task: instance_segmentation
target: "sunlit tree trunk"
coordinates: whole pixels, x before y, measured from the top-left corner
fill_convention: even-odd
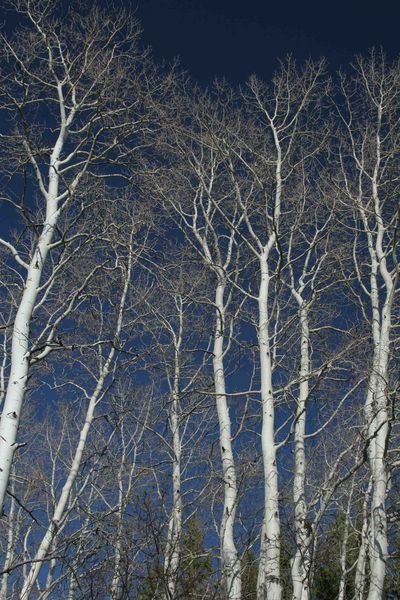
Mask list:
[[[51,597],[52,587],[57,560],[54,556],[49,562],[48,571],[44,588],[44,590],[41,596],[41,600],[46,600]],[[56,548],[57,544],[57,538],[55,537],[52,542],[50,549],[50,554],[53,554]]]
[[[8,596],[8,584],[9,572],[6,570],[11,567],[14,557],[16,525],[15,520],[16,506],[16,502],[14,498],[15,491],[14,478],[11,483],[11,492],[13,495],[11,499],[10,509],[7,520],[7,544],[4,564],[3,569],[4,573],[1,577],[0,600],[7,600]]]
[[[62,127],[56,144],[51,155],[49,170],[49,184],[48,189],[45,193],[46,215],[41,234],[27,269],[27,275],[21,299],[14,322],[11,351],[11,368],[0,423],[0,513],[3,509],[14,453],[17,447],[17,435],[23,401],[25,395],[29,368],[29,348],[31,319],[39,291],[41,277],[56,227],[59,214],[58,199],[58,187],[59,183],[58,164],[66,134],[65,127]]]
[[[168,528],[167,541],[165,553],[164,573],[168,594],[167,598],[171,600],[175,600],[176,596],[176,588],[181,550],[182,528],[182,505],[181,482],[181,449],[180,426],[180,368],[183,321],[182,306],[181,300],[179,306],[179,329],[177,334],[174,333],[174,371],[171,398],[171,403],[169,419],[172,436],[173,457],[172,478],[172,496],[173,503]]]
[[[218,149],[209,147],[209,139],[206,135],[204,141],[196,139],[195,144],[187,146],[184,161],[189,158],[189,167],[185,166],[197,182],[196,192],[187,206],[182,206],[181,197],[174,192],[167,198],[181,219],[181,227],[186,236],[191,233],[192,242],[216,282],[214,300],[216,318],[213,334],[213,370],[216,404],[219,427],[219,438],[222,466],[223,492],[223,508],[219,530],[221,555],[221,567],[224,590],[228,600],[241,600],[241,568],[234,537],[234,526],[238,499],[236,470],[231,435],[231,419],[227,399],[224,360],[227,351],[226,314],[231,295],[225,298],[229,270],[235,271],[234,259],[237,251],[236,226],[240,219],[237,212],[233,210],[231,216],[233,220],[228,228],[221,227],[221,216],[220,212],[227,189],[226,185],[223,161]],[[214,127],[216,122],[210,123],[200,122],[201,128]],[[184,182],[185,190],[188,182],[185,174]],[[198,119],[200,115],[194,114],[191,118]],[[201,120],[205,118],[202,112]]]
[[[261,278],[258,303],[259,307],[259,344],[261,375],[262,429],[261,433],[264,475],[264,518],[262,531],[258,585],[258,600],[280,600],[281,596],[280,569],[280,530],[279,507],[278,474],[276,461],[275,432],[275,409],[272,385],[272,364],[268,322],[268,295],[270,279],[266,255],[262,254],[260,258]]]
[[[366,583],[366,569],[368,557],[369,535],[369,503],[372,483],[372,479],[370,479],[369,484],[364,496],[362,508],[362,523],[360,535],[360,543],[357,560],[355,576],[355,600],[364,600]]]
[[[237,503],[237,485],[231,434],[231,424],[227,402],[225,385],[224,354],[225,308],[224,296],[226,283],[222,275],[218,281],[215,294],[216,322],[214,338],[213,363],[217,410],[219,422],[221,458],[224,490],[224,499],[223,512],[220,530],[220,536],[222,565],[225,581],[227,597],[231,600],[241,600],[241,577],[240,562],[234,540],[234,526]]]
[[[80,182],[106,160],[113,164],[112,173],[99,175],[101,179],[119,174],[120,159],[109,160],[111,154],[120,154],[118,148],[122,138],[139,129],[143,114],[128,118],[127,114],[137,102],[139,89],[135,86],[135,98],[130,101],[126,92],[134,78],[138,30],[133,20],[120,12],[109,16],[98,8],[82,12],[71,10],[62,15],[56,6],[22,0],[11,4],[23,27],[1,36],[0,51],[2,64],[1,107],[3,116],[1,137],[9,164],[4,166],[4,173],[9,173],[11,166],[16,183],[11,185],[10,200],[21,216],[22,230],[30,229],[31,246],[28,253],[24,241],[25,230],[17,234],[17,247],[0,237],[0,244],[11,254],[18,268],[17,281],[24,281],[20,298],[16,298],[16,311],[12,331],[10,367],[3,409],[0,421],[0,515],[3,510],[13,456],[18,445],[17,434],[31,366],[39,359],[32,342],[32,317],[34,312],[47,305],[55,287],[54,283],[66,264],[60,257],[66,245],[73,245],[80,236],[66,234],[68,230],[76,225],[92,201],[79,202],[73,217],[69,213],[64,222],[60,215],[67,215]],[[41,358],[47,356],[54,345],[55,329],[46,327],[49,336],[40,353]],[[21,186],[21,201],[14,202],[13,185]],[[123,82],[118,95],[114,93],[118,80]],[[90,194],[86,186],[82,198]],[[132,65],[127,59],[128,53],[132,59]],[[12,274],[15,270],[12,264],[9,269]],[[139,58],[141,71],[144,63]],[[49,259],[57,255],[55,262]],[[40,326],[40,318],[34,323]]]
[[[123,522],[124,512],[126,507],[125,504],[123,476],[124,472],[126,456],[126,448],[123,443],[120,467],[118,471],[117,481],[118,487],[118,501],[117,524],[116,536],[114,543],[114,556],[113,575],[110,590],[110,594],[111,600],[118,600],[120,592],[121,578],[122,545]]]
[[[360,300],[359,307],[371,332],[372,351],[370,373],[365,402],[365,419],[367,435],[369,463],[372,478],[371,501],[371,511],[369,523],[369,579],[368,600],[381,600],[383,596],[388,550],[386,499],[388,483],[387,460],[387,449],[390,441],[389,410],[390,365],[393,310],[399,275],[398,250],[398,191],[387,174],[398,171],[399,68],[398,63],[388,64],[383,54],[372,52],[367,59],[358,58],[354,66],[356,76],[352,79],[342,76],[341,80],[344,105],[337,108],[342,120],[348,151],[345,158],[341,154],[341,165],[344,182],[344,194],[351,202],[347,204],[353,212],[354,234],[353,260],[358,286],[356,292]]]
[[[369,561],[370,565],[370,581],[368,595],[368,600],[381,600],[384,588],[384,583],[388,553],[386,499],[388,480],[386,458],[389,430],[389,406],[388,399],[390,343],[390,336],[392,324],[392,310],[397,279],[397,271],[390,273],[387,264],[387,249],[382,248],[386,230],[382,217],[382,202],[379,196],[377,182],[380,169],[379,143],[377,143],[378,153],[372,181],[372,188],[375,210],[375,235],[371,232],[368,215],[360,197],[357,201],[357,206],[367,239],[370,258],[370,296],[372,319],[373,356],[365,406],[365,416],[367,425],[369,458],[372,478]],[[381,304],[382,292],[379,288],[379,276],[383,283],[383,303]]]
[[[311,527],[308,523],[308,516],[305,495],[306,462],[305,455],[305,440],[306,410],[309,393],[310,363],[309,354],[309,335],[308,310],[300,293],[292,290],[299,304],[299,312],[301,332],[300,341],[300,379],[298,400],[295,421],[295,447],[294,451],[295,469],[293,485],[293,496],[295,516],[296,538],[296,550],[292,566],[293,600],[308,600],[310,596],[311,554],[312,534]]]

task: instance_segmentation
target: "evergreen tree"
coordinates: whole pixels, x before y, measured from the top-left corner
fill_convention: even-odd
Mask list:
[[[178,582],[179,598],[186,599],[203,597],[210,584],[210,579],[212,571],[211,560],[210,554],[205,550],[204,543],[204,535],[197,517],[194,515],[188,521],[183,539],[182,550],[180,577]]]
[[[256,600],[257,596],[257,586],[258,566],[258,562],[255,556],[253,551],[251,549],[247,549],[244,553],[242,560],[242,600]]]
[[[146,577],[145,577],[143,582],[138,593],[137,600],[154,600],[159,597],[162,597],[162,593],[164,589],[164,582],[163,569],[161,564],[157,561],[150,568]]]
[[[181,562],[177,584],[177,598],[184,600],[203,598],[210,587],[211,589],[211,578],[212,570],[210,553],[205,550],[204,543],[204,533],[202,532],[198,518],[194,515],[187,522],[182,542]],[[138,596],[138,600],[153,600],[161,598],[166,589],[163,567],[160,561],[157,558],[153,565],[149,570],[141,586]]]
[[[338,595],[341,576],[340,559],[340,555],[343,542],[345,525],[345,513],[339,512],[333,522],[327,530],[324,538],[319,545],[316,556],[316,564],[313,595],[317,600],[334,600]],[[346,561],[346,569],[349,569],[355,562],[357,558],[359,542],[359,534],[352,529],[349,534]],[[351,598],[355,595],[354,582],[354,572],[347,575],[346,586],[346,598]]]

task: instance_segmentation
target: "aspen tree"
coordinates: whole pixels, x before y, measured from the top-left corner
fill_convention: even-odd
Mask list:
[[[68,223],[63,234],[59,235],[59,225],[72,206],[76,213],[71,219],[71,227],[85,206],[83,193],[80,201],[75,201],[78,193],[88,191],[91,178],[121,177],[120,166],[137,145],[134,140],[143,127],[144,88],[150,81],[151,75],[143,88],[139,82],[147,58],[138,49],[138,28],[136,22],[122,12],[111,16],[96,8],[79,14],[72,9],[61,17],[54,4],[38,0],[16,0],[13,7],[26,26],[10,35],[1,34],[2,70],[0,84],[0,108],[3,118],[1,135],[4,171],[24,187],[25,192],[20,205],[9,199],[19,215],[34,232],[29,251],[10,240],[1,238],[0,243],[9,252],[24,283],[12,329],[11,363],[0,424],[0,511],[3,507],[14,453],[18,446],[17,433],[32,360],[31,333],[33,315],[38,305],[45,303],[55,278],[61,275],[56,255],[75,238],[68,234]],[[129,137],[132,144],[128,151],[124,144]]]

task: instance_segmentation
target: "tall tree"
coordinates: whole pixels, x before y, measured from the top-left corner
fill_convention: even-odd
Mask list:
[[[368,433],[368,450],[372,479],[369,558],[370,566],[370,579],[368,600],[379,600],[383,593],[388,549],[386,503],[388,483],[387,454],[390,430],[391,348],[393,341],[393,314],[399,278],[398,250],[399,212],[398,194],[399,130],[397,125],[399,118],[399,86],[400,68],[398,63],[388,64],[383,54],[372,52],[368,58],[358,58],[354,65],[352,77],[341,76],[342,101],[337,106],[342,131],[338,147],[341,170],[341,201],[348,210],[347,223],[352,229],[353,268],[355,275],[354,293],[359,303],[357,307],[370,327],[371,351],[370,373],[365,402],[365,420]]]
[[[230,206],[233,190],[227,174],[224,157],[215,145],[213,136],[218,126],[218,108],[207,95],[199,95],[194,105],[189,107],[189,114],[179,110],[172,128],[175,146],[172,157],[176,175],[172,188],[170,171],[159,186],[161,195],[176,214],[173,218],[182,231],[187,241],[196,251],[214,278],[214,298],[208,300],[215,307],[215,320],[213,334],[213,366],[216,408],[218,416],[224,495],[224,501],[220,526],[221,562],[227,596],[230,600],[241,600],[241,582],[240,563],[234,537],[234,528],[238,499],[237,479],[232,440],[232,425],[226,389],[226,378],[225,361],[231,345],[235,312],[228,318],[228,311],[232,302],[233,287],[229,283],[229,274],[238,275],[238,247],[235,227],[227,227],[220,216],[219,205]],[[236,225],[240,219],[238,211],[233,208],[232,219]],[[189,116],[190,127],[182,128]]]
[[[31,363],[31,323],[36,308],[45,302],[55,278],[62,270],[62,262],[50,263],[50,257],[59,254],[74,238],[69,229],[79,214],[85,210],[85,196],[91,177],[122,176],[120,165],[137,147],[146,116],[142,110],[149,81],[142,78],[144,54],[138,50],[138,25],[122,12],[112,16],[96,8],[78,13],[73,8],[60,17],[58,7],[48,2],[17,0],[13,6],[25,25],[11,35],[1,34],[1,57],[0,108],[2,115],[2,164],[6,176],[11,177],[22,190],[22,203],[15,203],[10,192],[10,202],[17,209],[22,228],[26,226],[33,232],[28,250],[3,238],[0,243],[8,249],[15,263],[10,268],[19,270],[24,283],[15,316],[12,334],[11,363],[0,427],[0,511],[3,507],[14,453],[17,446],[17,434]],[[59,223],[69,213],[69,222],[59,231]],[[74,208],[75,217],[68,212]],[[80,188],[84,193],[78,199]],[[125,144],[129,138],[129,149]]]
[[[280,318],[280,309],[282,290],[282,273],[287,265],[287,257],[284,250],[285,236],[290,236],[290,228],[284,217],[291,210],[290,199],[293,195],[293,188],[307,158],[315,152],[315,143],[309,145],[308,119],[322,91],[324,63],[309,63],[300,71],[290,58],[276,74],[271,86],[265,85],[255,77],[251,79],[243,99],[245,104],[248,121],[235,137],[239,142],[234,146],[235,168],[231,162],[230,174],[235,182],[236,204],[242,225],[240,235],[259,268],[255,276],[259,293],[254,293],[254,279],[247,283],[247,296],[257,304],[258,316],[257,328],[261,391],[262,423],[261,437],[264,475],[264,512],[261,536],[258,588],[258,600],[280,600],[282,593],[280,577],[280,544],[281,536],[279,512],[279,493],[277,459],[277,452],[280,445],[276,437],[276,393],[274,389],[274,374],[278,369],[277,360],[278,342],[282,326]],[[306,349],[304,345],[303,372],[307,364]],[[304,377],[303,388],[309,377]]]

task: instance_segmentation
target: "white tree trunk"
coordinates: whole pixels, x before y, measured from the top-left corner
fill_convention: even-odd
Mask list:
[[[220,533],[222,569],[224,576],[227,598],[231,600],[241,600],[241,568],[234,540],[234,527],[237,502],[237,489],[236,474],[231,439],[231,423],[226,396],[224,363],[223,359],[224,353],[224,338],[225,316],[224,294],[226,285],[224,281],[218,280],[215,296],[216,314],[216,324],[213,353],[213,363],[217,410],[219,422],[221,458],[224,487],[224,502]]]
[[[389,439],[388,384],[392,308],[399,274],[393,246],[396,240],[395,229],[396,200],[390,190],[387,198],[384,174],[389,168],[390,157],[395,156],[392,146],[387,146],[392,134],[387,132],[392,117],[390,104],[386,103],[384,90],[386,76],[378,74],[377,69],[365,65],[361,59],[358,64],[367,106],[373,106],[375,121],[370,121],[357,148],[355,141],[359,137],[353,135],[352,125],[347,124],[354,161],[358,174],[358,193],[352,198],[362,226],[359,234],[367,244],[369,256],[369,291],[365,285],[356,253],[354,257],[359,283],[370,300],[373,350],[372,364],[365,404],[365,419],[368,432],[368,450],[372,481],[369,554],[370,574],[368,600],[379,600],[383,597],[386,566],[388,555],[386,500],[388,479],[386,461],[386,452]],[[371,155],[364,153],[367,143],[374,149]],[[375,94],[375,83],[380,79],[380,94]],[[346,97],[351,117],[352,115],[350,96]],[[387,211],[392,205],[394,213],[390,216]]]
[[[375,185],[373,185],[377,226],[377,233],[374,245],[364,208],[360,208],[366,231],[371,262],[371,272],[370,276],[372,317],[372,333],[374,348],[374,353],[365,406],[365,415],[368,428],[369,448],[369,456],[372,479],[372,486],[369,559],[370,563],[370,581],[368,595],[368,600],[381,600],[383,595],[388,549],[386,507],[386,498],[388,481],[386,459],[389,430],[388,397],[388,368],[390,349],[391,315],[397,276],[389,273],[386,262],[386,256],[382,247],[385,230],[380,213],[380,206]],[[380,311],[380,294],[378,282],[378,272],[383,280],[385,293],[385,301]]]
[[[113,575],[110,590],[110,596],[111,600],[118,600],[120,591],[121,577],[122,542],[123,522],[123,518],[125,507],[125,503],[123,485],[123,472],[125,464],[125,448],[124,446],[121,461],[120,468],[118,472],[118,519],[116,537],[114,547],[114,562]]]
[[[272,383],[272,365],[268,321],[268,305],[269,275],[267,257],[265,252],[260,255],[261,280],[258,299],[259,313],[259,347],[261,371],[262,430],[262,448],[264,472],[264,518],[261,536],[260,559],[257,587],[257,600],[280,600],[282,592],[280,576],[280,531],[278,481],[278,475],[276,461],[276,451],[274,430],[275,426],[275,410]]]
[[[167,596],[168,600],[175,600],[176,596],[176,587],[178,572],[181,549],[182,525],[182,507],[181,484],[181,444],[179,422],[180,413],[179,408],[180,368],[180,353],[182,322],[182,312],[180,315],[180,330],[178,338],[175,341],[175,361],[174,376],[170,414],[170,425],[173,441],[173,471],[172,475],[173,497],[173,504],[169,523],[164,566],[164,573],[168,594]]]
[[[7,546],[4,564],[3,568],[4,572],[1,578],[0,600],[7,600],[8,596],[8,583],[9,573],[6,571],[11,567],[14,557],[14,547],[15,541],[14,537],[15,531],[15,516],[16,502],[13,496],[11,499],[10,510],[7,521],[7,525],[8,529],[7,534]],[[15,488],[13,479],[11,484],[12,488],[12,492],[14,495]]]
[[[370,478],[369,484],[364,496],[362,514],[363,519],[362,524],[360,544],[357,560],[355,579],[355,600],[364,600],[364,595],[366,583],[366,568],[368,556],[369,532],[369,520],[368,516],[369,502],[372,484],[372,478]]]
[[[370,565],[370,582],[368,596],[368,600],[381,600],[383,596],[384,583],[388,553],[386,506],[387,482],[386,451],[389,431],[387,391],[387,376],[388,344],[385,340],[386,334],[382,332],[378,376],[372,378],[376,380],[376,387],[373,393],[374,399],[372,403],[373,417],[373,430],[371,434],[375,437],[371,445],[370,460],[373,482],[371,509],[371,543],[369,551]]]
[[[43,228],[29,265],[23,293],[15,319],[12,336],[11,359],[11,366],[3,410],[0,421],[0,514],[2,513],[14,454],[17,444],[17,436],[22,406],[26,390],[29,366],[30,324],[39,289],[41,277],[53,237],[59,214],[57,198],[59,181],[58,168],[58,163],[64,140],[65,135],[63,131],[59,136],[51,157],[49,171],[49,186],[45,196],[46,204],[46,214]]]
[[[305,498],[305,477],[306,473],[305,450],[306,409],[309,392],[310,362],[309,357],[309,337],[308,310],[300,294],[294,293],[300,307],[300,325],[301,329],[300,348],[300,376],[299,393],[295,426],[295,469],[293,487],[293,496],[295,516],[296,540],[296,550],[292,565],[293,600],[309,600],[310,594],[311,557],[312,530],[308,522],[307,506]]]
[[[20,600],[28,600],[41,569],[43,562],[46,558],[54,538],[57,533],[64,514],[73,485],[78,474],[87,438],[94,416],[96,406],[104,386],[105,380],[110,371],[111,364],[115,351],[113,347],[106,361],[103,368],[94,392],[89,402],[84,424],[81,430],[79,441],[72,463],[70,471],[61,493],[60,497],[55,507],[52,519],[35,555],[35,561],[24,581]]]
[[[370,385],[374,385],[371,404],[373,429],[371,433],[374,441],[371,445],[370,462],[373,484],[371,506],[371,546],[369,550],[370,566],[370,582],[368,596],[368,600],[382,600],[388,552],[386,505],[387,486],[388,482],[386,459],[386,454],[389,431],[388,398],[388,370],[391,317],[391,309],[393,294],[393,288],[389,286],[386,302],[382,311],[379,345],[374,349],[378,356],[374,362],[377,366],[377,373],[372,376]]]
[[[50,561],[47,575],[43,593],[40,600],[46,600],[51,597],[51,589],[53,582],[54,574],[57,561],[56,558],[52,558]],[[53,554],[56,548],[57,544],[57,537],[54,537],[50,548],[50,554]]]

